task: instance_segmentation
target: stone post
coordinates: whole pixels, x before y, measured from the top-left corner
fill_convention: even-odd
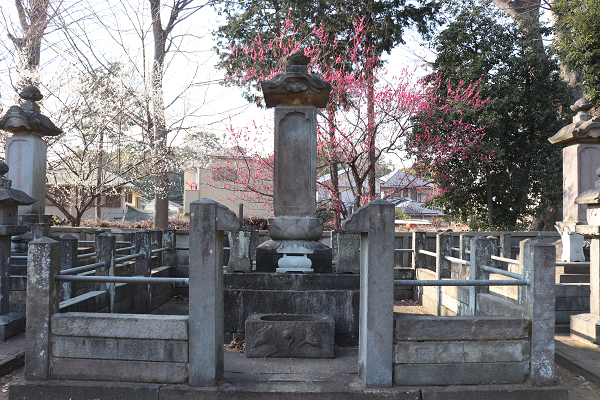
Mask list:
[[[227,268],[227,272],[230,273],[239,272],[248,273],[252,272],[251,247],[253,232],[252,228],[248,227],[241,227],[240,230],[232,231],[228,232],[230,252]]]
[[[222,377],[224,370],[223,360],[224,324],[223,281],[223,265],[222,260],[223,230],[238,230],[241,226],[241,221],[226,207],[208,199],[201,199],[190,204],[190,229],[189,300],[189,382],[190,386],[216,386]]]
[[[135,232],[134,237],[135,254],[142,252],[145,257],[139,257],[135,259],[135,272],[136,276],[150,277],[152,268],[151,247],[151,232],[147,230]],[[147,312],[150,312],[151,304],[152,287],[149,283],[146,288],[146,308]]]
[[[260,245],[257,250],[257,271],[271,272],[276,270],[283,253],[278,253],[277,249],[296,247],[305,252],[310,250],[309,256],[314,272],[331,272],[331,249],[319,242],[323,231],[322,221],[316,217],[316,188],[317,108],[324,108],[328,102],[331,85],[314,75],[308,74],[307,64],[311,60],[300,51],[294,51],[284,59],[286,66],[286,73],[277,75],[269,81],[261,82],[266,107],[275,107],[274,116],[274,158],[273,207],[275,218],[270,220],[268,229],[271,240]],[[295,257],[292,253],[286,256]]]
[[[469,258],[470,247],[470,242],[472,235],[468,233],[461,233],[459,239],[459,258],[464,260],[468,260]]]
[[[114,272],[116,255],[116,237],[109,232],[104,232],[96,237],[96,258],[97,262],[104,262],[106,266],[96,268],[96,276],[114,276]],[[103,290],[107,291],[109,299],[109,306],[110,312],[114,312],[115,294],[115,284],[113,283],[99,282],[101,283],[96,283],[96,290]]]
[[[61,237],[59,240],[61,248],[60,269],[63,270],[78,267],[78,239],[72,235],[68,234]],[[76,296],[76,282],[60,282],[60,301],[67,300]]]
[[[10,269],[11,243],[11,236],[21,234],[25,232],[26,228],[18,225],[18,206],[32,203],[36,200],[28,196],[22,191],[11,188],[11,181],[5,178],[5,174],[9,171],[7,164],[0,160],[0,317],[0,340],[4,340],[21,332],[24,330],[24,316],[20,313],[9,313],[10,297]]]
[[[563,240],[563,248],[562,259],[567,262],[584,261],[583,246],[583,236],[576,233],[576,225],[585,224],[586,218],[585,206],[575,201],[579,195],[586,191],[594,188],[594,172],[600,165],[600,117],[587,113],[593,106],[582,98],[569,108],[578,113],[573,118],[573,122],[559,130],[557,134],[548,139],[551,143],[564,145],[562,152],[563,156],[563,221],[557,222],[556,228],[560,233]]]
[[[512,247],[511,242],[512,238],[510,233],[502,233],[500,237],[500,256],[504,258],[512,258]],[[520,273],[517,271],[512,269],[511,265],[516,265],[512,264],[503,262],[498,262],[499,268],[513,272]]]
[[[412,268],[414,269],[421,268],[425,268],[425,255],[419,253],[419,250],[426,250],[426,232],[413,232],[412,243]]]
[[[491,255],[494,256],[498,256],[499,254],[499,237],[497,236],[491,235],[486,237],[489,241],[491,246]],[[500,268],[497,261],[492,259],[491,258],[489,266],[496,268]]]
[[[345,273],[360,274],[360,241],[361,239],[360,234],[341,231],[337,233],[337,260],[335,272],[338,273]]]
[[[470,239],[470,280],[477,280],[488,279],[489,275],[488,273],[480,269],[479,266],[484,265],[490,266],[491,262],[492,249],[492,245],[490,241],[481,235],[478,235]],[[486,286],[469,286],[469,300],[468,315],[477,315],[477,293],[487,293],[490,289]]]
[[[23,191],[38,200],[32,204],[19,206],[19,214],[25,214],[33,216],[30,222],[35,222],[39,217],[39,209],[43,213],[45,205],[46,175],[46,158],[47,146],[43,136],[55,136],[63,133],[48,118],[40,113],[40,109],[36,102],[44,98],[35,86],[26,86],[19,95],[25,101],[19,106],[12,106],[0,120],[0,129],[14,133],[6,141],[6,162],[12,170],[8,177],[12,179],[14,188]]]
[[[445,259],[446,256],[452,256],[451,241],[452,235],[448,233],[438,233],[436,236],[436,262],[435,266],[436,278],[438,280],[445,278],[451,278],[451,262]],[[436,289],[436,295],[435,302],[437,311],[436,315],[442,315],[442,305],[443,287],[439,285]]]
[[[554,382],[554,356],[555,304],[555,268],[556,250],[554,246],[541,240],[521,242],[521,252],[523,256],[524,276],[532,282],[526,289],[525,316],[531,320],[531,342],[530,373],[531,385],[536,386],[551,386]]]
[[[150,230],[150,250],[158,249],[158,248],[162,247],[162,230]],[[163,266],[163,261],[162,252],[158,253],[154,253],[154,257],[156,257],[156,266],[159,267]],[[152,270],[153,264],[151,263],[150,271]]]
[[[58,241],[43,237],[29,243],[28,254],[28,266],[26,320],[25,375],[26,380],[43,380],[49,377],[50,344],[51,316],[59,310],[59,289],[53,277],[60,271],[60,245]]]
[[[165,266],[169,266],[174,269],[175,267],[175,254],[176,240],[175,229],[171,228],[165,228],[162,233],[162,247],[167,247],[169,250],[164,251],[162,255],[163,259],[163,263]]]
[[[378,199],[360,208],[343,223],[344,230],[361,234],[361,283],[359,318],[359,376],[363,381],[366,387],[392,387],[393,322],[394,236],[394,205],[384,200]]]

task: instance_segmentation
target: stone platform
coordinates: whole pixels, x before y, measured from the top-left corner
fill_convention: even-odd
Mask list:
[[[113,382],[67,381],[47,381],[43,382],[19,381],[10,386],[9,399],[14,400],[21,399],[52,400],[61,399],[84,400],[95,398],[106,400],[205,400],[220,399],[235,400],[258,399],[279,399],[294,400],[298,399],[333,400],[383,399],[412,400],[544,400],[567,400],[567,390],[559,386],[538,388],[522,385],[492,385],[437,387],[414,387],[404,386],[372,389],[364,388],[357,375],[357,349],[336,349],[335,358],[331,359],[247,359],[242,352],[225,351],[225,378],[217,388],[199,388],[182,385],[130,384]]]

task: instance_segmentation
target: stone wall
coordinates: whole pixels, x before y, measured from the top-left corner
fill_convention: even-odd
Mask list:
[[[508,384],[526,383],[529,372],[531,322],[524,318],[502,317],[438,317],[416,316],[396,316],[394,330],[394,349],[393,372],[394,385],[447,385]]]
[[[105,381],[113,381],[117,376],[119,381],[130,382],[169,383],[185,383],[188,379],[188,316],[129,315],[78,313],[62,313],[51,316],[50,359],[50,379],[63,379]]]

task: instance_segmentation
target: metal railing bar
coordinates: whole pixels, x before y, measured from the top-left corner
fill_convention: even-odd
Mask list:
[[[464,260],[462,259],[449,256],[445,256],[444,258],[449,261],[455,263],[463,265],[470,265],[470,261]]]
[[[493,273],[516,279],[524,279],[523,275],[501,269],[500,269],[485,265],[481,265],[478,267],[482,270]]]
[[[13,255],[15,256],[11,256],[10,258],[16,260],[27,260],[28,256],[26,255]]]
[[[530,286],[530,279],[521,279],[519,280],[394,280],[394,285],[397,286]]]
[[[151,250],[151,254],[153,254],[166,251],[170,249],[170,247],[164,247],[160,248]]]
[[[500,261],[512,264],[519,264],[519,261],[514,259],[497,256],[492,255],[491,258],[492,259],[498,261]]]
[[[145,254],[144,252],[140,252],[135,254],[123,256],[115,259],[115,263],[119,263],[130,260],[138,258],[145,258]]]
[[[590,266],[590,262],[556,262],[556,266]]]
[[[114,251],[116,252],[121,252],[130,250],[134,250],[135,248],[135,246],[129,246],[131,247],[126,247],[118,248]]]
[[[394,249],[395,252],[412,252],[415,250],[411,249]]]
[[[427,256],[437,257],[437,254],[434,252],[429,251],[421,249],[419,251],[420,254],[429,255]]]
[[[143,277],[139,276],[133,277],[107,276],[87,276],[67,275],[62,274],[58,275],[55,275],[53,280],[58,281],[98,282],[117,283],[138,283],[161,284],[169,283],[178,284],[189,284],[189,278],[178,278],[158,277],[154,278],[150,277]]]
[[[75,275],[82,272],[87,272],[95,269],[101,267],[106,267],[106,266],[105,262],[99,262],[97,263],[91,264],[79,267],[72,268],[63,270],[60,271],[62,275],[71,275],[71,274]]]
[[[96,255],[95,251],[94,253],[88,253],[77,255],[77,259],[91,258],[96,256]]]

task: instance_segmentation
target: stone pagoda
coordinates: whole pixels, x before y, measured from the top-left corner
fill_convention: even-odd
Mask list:
[[[270,80],[261,83],[265,101],[267,107],[274,107],[274,160],[273,207],[275,218],[269,220],[268,230],[271,239],[257,248],[257,272],[313,272],[326,273],[331,272],[331,249],[318,241],[321,237],[323,230],[322,221],[316,217],[316,146],[317,108],[325,108],[332,86],[318,77],[308,73],[307,65],[311,60],[300,51],[295,51],[284,58],[285,73],[277,75]]]
[[[582,204],[576,204],[575,199],[583,192],[594,188],[594,172],[600,165],[600,117],[595,117],[587,112],[593,107],[582,97],[570,108],[577,113],[573,118],[573,123],[564,127],[555,135],[548,140],[552,143],[564,145],[563,152],[563,221],[557,223],[556,228],[561,234],[563,245],[563,253],[561,259],[568,262],[585,261],[583,251],[583,236],[576,233],[576,225],[586,224],[586,207]]]

